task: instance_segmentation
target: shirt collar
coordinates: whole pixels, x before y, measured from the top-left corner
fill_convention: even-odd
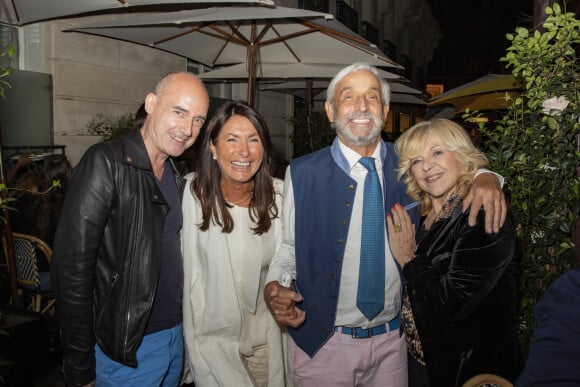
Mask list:
[[[337,137],[338,143],[340,149],[347,161],[349,165],[349,169],[352,169],[358,162],[361,157],[362,156],[347,146]],[[382,161],[380,156],[380,152],[382,144],[380,141],[375,148],[375,149],[370,157],[376,158],[374,159],[378,162],[377,167],[381,167]]]

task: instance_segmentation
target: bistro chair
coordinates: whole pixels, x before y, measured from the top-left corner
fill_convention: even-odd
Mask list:
[[[36,237],[30,235],[18,233],[12,233],[14,260],[16,264],[17,283],[19,294],[23,294],[31,298],[32,311],[45,314],[55,306],[55,299],[51,289],[44,289],[41,283],[37,260],[37,255],[39,252],[44,254],[49,264],[50,264],[52,256],[52,250],[44,241]],[[2,234],[2,243],[4,250],[5,257],[8,257],[6,245],[7,241],[6,236]],[[10,264],[10,259],[5,260]],[[46,301],[44,307],[42,307],[44,301]]]
[[[513,384],[504,378],[500,376],[493,374],[479,374],[481,375],[476,375],[471,378],[464,383],[462,387],[513,387]]]

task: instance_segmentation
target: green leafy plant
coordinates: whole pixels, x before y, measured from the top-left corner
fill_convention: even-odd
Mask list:
[[[127,114],[116,116],[110,116],[98,113],[93,119],[91,119],[87,125],[88,132],[93,135],[103,136],[103,141],[105,141],[116,138],[132,130],[134,126],[134,116],[131,114]]]
[[[298,156],[310,153],[322,148],[330,145],[336,134],[335,130],[331,127],[325,113],[316,111],[312,111],[309,116],[306,114],[297,114],[293,117],[286,118],[293,126],[294,130],[291,136],[295,148],[294,150],[295,156]]]
[[[511,43],[503,60],[525,87],[521,96],[509,100],[507,113],[496,124],[494,130],[483,128],[488,140],[486,146],[492,169],[506,177],[506,194],[509,200],[513,217],[518,226],[518,233],[522,246],[521,279],[522,305],[519,335],[526,350],[535,328],[533,308],[548,286],[554,279],[574,265],[575,257],[572,235],[579,217],[580,207],[580,181],[578,175],[578,167],[580,163],[579,142],[579,115],[580,72],[576,50],[580,43],[580,23],[573,14],[563,12],[558,4],[554,4],[546,9],[547,18],[542,26],[543,32],[518,28],[506,37]]]
[[[50,187],[44,191],[40,192],[30,191],[32,190],[11,187],[7,187],[5,183],[0,183],[0,191],[4,191],[6,194],[5,198],[0,197],[0,205],[3,210],[7,210],[12,211],[16,209],[12,207],[11,208],[10,203],[15,201],[19,199],[7,195],[10,192],[15,192],[19,191],[34,195],[44,195],[56,188],[60,188],[62,187],[61,183],[59,179],[54,179],[51,183]],[[6,223],[6,218],[2,215],[3,211],[0,214],[0,222]]]
[[[6,52],[1,52],[0,55],[0,98],[5,98],[4,89],[11,87],[9,83],[2,79],[11,74],[13,70],[11,67],[3,67],[1,59],[5,57],[11,58],[15,56],[15,51],[12,46],[8,46]]]
[[[7,192],[8,190],[5,184],[4,183],[0,183],[0,191],[2,191],[2,195],[0,195],[0,224],[4,224],[6,223],[6,219],[4,216],[4,211],[10,210],[14,210],[14,208],[10,206],[10,202],[17,200],[11,197],[7,196]]]

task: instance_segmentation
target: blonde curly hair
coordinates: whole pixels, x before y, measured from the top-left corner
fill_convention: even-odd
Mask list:
[[[474,146],[466,130],[455,122],[445,119],[433,119],[433,120],[420,122],[403,133],[397,140],[395,144],[395,149],[399,156],[399,165],[396,171],[398,179],[402,178],[407,187],[407,195],[421,203],[421,214],[426,215],[432,210],[432,204],[430,195],[426,195],[411,172],[411,161],[420,155],[427,140],[433,136],[440,146],[453,154],[463,168],[458,179],[456,193],[459,197],[464,197],[470,189],[474,176],[478,169],[487,165],[488,161],[485,155]]]

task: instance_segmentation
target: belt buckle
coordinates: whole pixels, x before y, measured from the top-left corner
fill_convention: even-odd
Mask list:
[[[353,328],[351,334],[352,339],[367,338],[373,337],[373,328],[364,329],[360,328]],[[363,332],[367,333],[365,335],[357,333],[360,329],[361,333]]]

